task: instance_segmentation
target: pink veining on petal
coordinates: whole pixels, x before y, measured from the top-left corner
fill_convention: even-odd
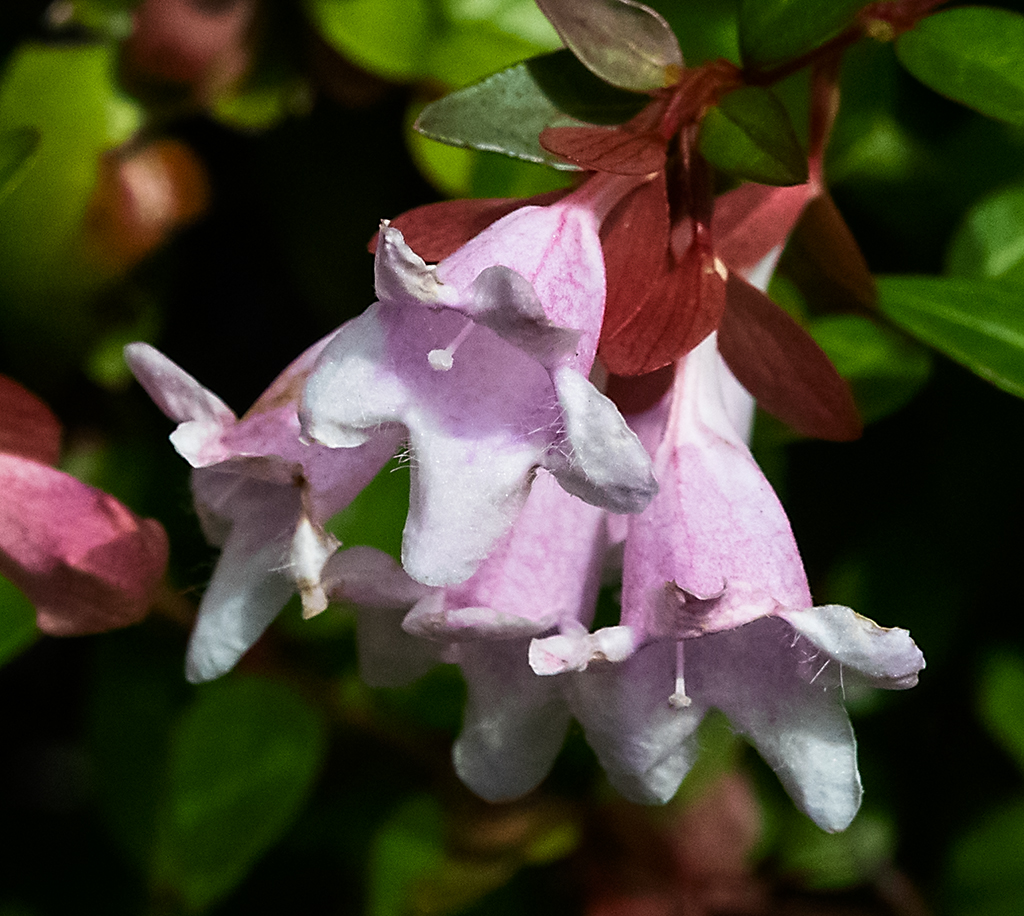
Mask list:
[[[414,627],[425,634],[429,625],[431,638],[489,638],[516,635],[534,635],[571,622],[589,623],[595,603],[605,545],[604,512],[565,492],[548,472],[540,471],[512,529],[498,544],[469,580],[447,588],[427,618],[423,615],[407,618],[406,629]],[[487,612],[469,617],[465,609],[478,609]]]
[[[601,221],[608,211],[638,183],[637,179],[618,176],[599,175],[591,178],[576,192],[551,205],[523,207],[500,219],[439,264],[437,272],[440,281],[467,290],[485,265],[501,265],[516,271],[531,283],[549,320],[557,325],[579,331],[582,335],[579,350],[571,366],[587,373],[593,361],[604,311],[605,297],[604,262],[598,233]]]
[[[631,520],[626,546],[623,593],[623,622],[652,637],[669,635],[666,618],[690,605],[690,613],[700,612],[702,633],[727,628],[771,612],[774,603],[794,607],[810,607],[811,600],[799,553],[783,508],[730,420],[723,396],[722,367],[713,336],[679,363],[665,436],[655,455],[655,471],[662,488],[646,511]],[[716,599],[703,603],[685,600],[685,593],[697,599]]]

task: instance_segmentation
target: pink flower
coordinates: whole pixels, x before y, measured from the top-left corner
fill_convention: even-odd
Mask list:
[[[60,427],[55,417],[43,403],[11,379],[0,377],[0,572],[22,590],[36,608],[39,629],[51,635],[77,635],[98,632],[135,623],[146,614],[166,567],[168,547],[164,530],[155,520],[139,518],[115,498],[51,467],[59,456]]]
[[[594,358],[604,306],[604,272],[598,232],[600,214],[636,181],[616,178],[587,184],[581,191],[549,207],[524,207],[500,219],[435,267],[423,263],[394,228],[383,225],[376,254],[377,303],[340,330],[325,348],[307,382],[302,409],[303,428],[314,440],[339,449],[359,446],[383,427],[399,426],[407,432],[412,463],[411,505],[403,539],[403,566],[413,578],[431,586],[451,585],[468,579],[516,519],[538,468],[547,468],[564,489],[590,503],[619,512],[639,512],[656,491],[649,458],[612,403],[592,386],[586,377]]]
[[[785,513],[736,429],[743,394],[719,357],[714,334],[679,362],[669,398],[637,421],[643,439],[658,442],[653,459],[661,490],[646,510],[629,520],[625,548],[621,624],[630,631],[636,651],[620,665],[593,665],[573,678],[569,701],[612,782],[627,796],[647,802],[670,799],[697,756],[694,733],[708,708],[720,708],[772,766],[798,805],[826,830],[843,829],[855,814],[861,798],[853,733],[840,698],[845,679],[895,689],[913,686],[925,661],[905,630],[885,629],[841,606],[813,607],[803,567]],[[535,640],[530,650],[534,668],[542,673],[577,670],[581,665],[551,665],[548,653],[551,638]],[[654,432],[664,422],[660,441]]]
[[[323,339],[290,364],[241,420],[218,398],[163,355],[145,343],[130,344],[125,356],[133,373],[165,414],[179,424],[170,437],[177,450],[193,467],[192,490],[203,527],[209,541],[224,549],[202,601],[188,650],[187,673],[191,681],[205,681],[228,671],[259,637],[293,593],[300,591],[305,614],[321,612],[328,603],[320,579],[323,566],[338,545],[322,528],[324,522],[345,507],[367,485],[398,447],[399,435],[387,433],[375,437],[364,446],[341,453],[301,440],[296,401],[311,364],[329,340]]]
[[[607,539],[604,512],[565,492],[550,473],[541,470],[514,525],[468,581],[443,588],[425,586],[409,578],[390,558],[362,547],[340,553],[330,560],[324,575],[332,597],[359,605],[358,624],[361,675],[372,684],[398,685],[413,680],[438,660],[460,664],[469,692],[462,731],[453,748],[454,767],[462,780],[476,793],[493,802],[519,797],[534,788],[546,775],[563,742],[571,716],[565,693],[566,678],[538,677],[530,668],[528,653],[531,637],[561,631],[584,632],[592,620]]]

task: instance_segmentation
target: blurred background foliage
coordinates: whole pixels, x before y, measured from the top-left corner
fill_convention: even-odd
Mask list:
[[[514,805],[485,805],[457,784],[447,756],[465,693],[457,674],[442,665],[407,690],[370,689],[357,678],[354,617],[343,607],[304,623],[293,605],[232,675],[209,685],[189,687],[181,671],[188,625],[214,560],[191,511],[186,467],[166,442],[169,425],[130,379],[119,353],[127,340],[150,340],[241,412],[297,352],[372,302],[372,260],[365,248],[380,219],[446,195],[522,196],[565,185],[566,174],[490,154],[444,147],[411,131],[423,104],[523,58],[557,48],[557,36],[530,0],[23,0],[0,8],[0,369],[47,399],[66,426],[63,468],[165,523],[173,546],[169,582],[148,622],[123,632],[67,641],[37,639],[31,607],[12,585],[0,580],[0,699],[5,735],[0,781],[7,850],[0,858],[0,916],[57,914],[470,913],[710,914],[715,913],[1018,914],[1024,878],[1024,620],[1015,574],[1024,555],[1024,405],[893,327],[849,308],[841,290],[809,295],[801,257],[815,231],[805,226],[787,252],[771,293],[811,330],[849,380],[869,427],[854,445],[799,441],[768,418],[759,418],[755,449],[788,508],[818,603],[847,603],[881,623],[908,626],[929,660],[920,685],[908,694],[847,696],[857,729],[867,801],[849,832],[828,837],[795,811],[766,766],[715,717],[702,726],[703,757],[666,809],[640,809],[615,798],[576,731],[542,789]],[[1024,289],[1024,131],[950,103],[900,69],[891,44],[864,42],[846,56],[841,107],[825,169],[835,198],[874,272],[1003,279]],[[740,56],[735,0],[659,0],[689,63]],[[333,526],[346,542],[396,551],[408,492],[408,473],[392,466]],[[779,90],[800,98],[799,76]]]

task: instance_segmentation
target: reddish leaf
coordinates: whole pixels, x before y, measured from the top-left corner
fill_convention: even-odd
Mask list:
[[[791,256],[787,260],[792,275],[801,288],[814,302],[829,311],[848,311],[852,309],[874,309],[877,299],[875,282],[860,248],[830,196],[822,193],[808,205],[796,229],[791,246]]]
[[[801,434],[834,441],[850,441],[861,434],[862,424],[848,386],[810,335],[764,294],[734,273],[730,273],[726,290],[726,307],[719,331],[718,348],[734,374],[764,408]]]
[[[514,198],[463,199],[444,201],[421,206],[405,212],[391,220],[391,224],[402,232],[408,245],[427,262],[435,263],[444,259],[499,219],[519,208],[529,205],[542,206],[554,203],[569,193],[569,189],[561,189],[524,199]],[[368,244],[369,252],[376,253],[377,233]]]
[[[638,309],[625,323],[602,334],[599,354],[612,374],[630,376],[649,373],[675,362],[718,327],[725,307],[726,289],[724,270],[707,247],[694,242],[682,260],[647,286],[647,293]]]
[[[683,70],[683,58],[675,34],[662,16],[644,4],[630,0],[590,0],[586,4],[575,0],[538,0],[538,5],[576,58],[601,79],[613,85],[637,92],[659,89],[672,83]]]
[[[747,183],[719,197],[715,204],[713,226],[718,254],[731,270],[743,272],[756,265],[774,248],[783,246],[808,203],[816,193],[810,184],[780,187]]]
[[[652,281],[668,269],[671,263],[668,258],[670,222],[665,176],[663,172],[658,177],[640,186],[621,201],[607,216],[601,226],[601,240],[605,263],[607,291],[604,321],[605,328],[618,328],[634,315],[641,305],[641,297],[637,291],[647,289]]]
[[[666,142],[662,137],[650,132],[635,133],[623,126],[611,128],[597,127],[548,127],[540,135],[540,144],[546,150],[586,169],[628,175],[644,175],[664,170],[666,156]]]
[[[8,377],[0,375],[0,451],[34,460],[47,465],[55,465],[59,459],[61,434],[60,423],[44,402]]]
[[[113,497],[38,462],[10,455],[0,455],[0,573],[10,579],[36,607],[40,629],[52,635],[78,635],[97,632],[134,623],[145,614],[166,566],[168,550],[167,536],[157,521],[139,518]]]
[[[646,375],[630,377],[610,375],[604,392],[616,405],[623,414],[630,415],[644,412],[657,404],[672,385],[676,367],[667,365]]]

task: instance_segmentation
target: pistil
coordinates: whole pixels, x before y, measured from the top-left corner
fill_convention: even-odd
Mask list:
[[[669,704],[675,708],[685,708],[691,706],[692,700],[686,694],[685,688],[684,671],[685,666],[684,651],[684,644],[685,640],[681,639],[676,642],[676,670],[675,691],[669,698]]]
[[[429,350],[427,358],[429,365],[436,371],[449,371],[453,366],[453,355],[474,327],[472,320],[467,320],[460,332],[446,348]]]

